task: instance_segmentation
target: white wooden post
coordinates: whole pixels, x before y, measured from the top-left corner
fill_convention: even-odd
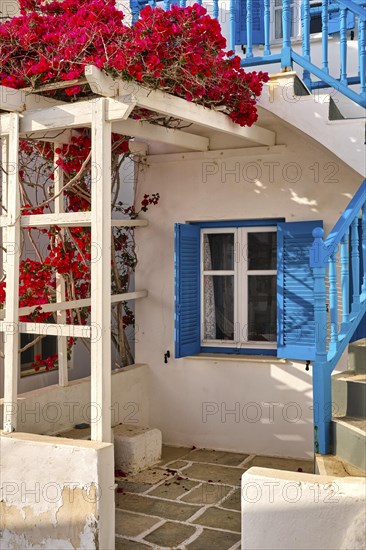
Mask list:
[[[106,98],[98,98],[92,102],[92,155],[91,188],[91,237],[92,249],[91,274],[91,410],[95,412],[95,417],[91,423],[91,440],[110,442],[111,438],[111,123],[106,121]]]
[[[68,372],[67,349],[67,338],[61,336],[57,338],[58,367],[59,377],[59,386],[68,386]],[[60,156],[55,152],[54,159],[54,191],[56,196],[54,208],[55,210],[55,214],[60,214],[64,213],[64,195],[61,191],[63,184],[63,170],[56,163]],[[65,282],[64,277],[58,273],[56,275],[56,300],[58,303],[65,302]],[[59,310],[57,313],[57,323],[66,324],[66,310]],[[58,147],[62,149],[62,144],[55,143],[55,151]]]
[[[19,308],[19,265],[20,243],[20,199],[18,173],[19,129],[19,115],[11,112],[10,119],[7,158],[5,162],[5,167],[8,173],[7,177],[8,189],[7,205],[8,209],[7,215],[8,223],[6,234],[7,241],[5,245],[7,249],[6,258],[6,305],[4,341],[4,411],[3,428],[6,433],[16,430],[17,418],[17,394],[19,359],[19,334],[18,330],[19,322],[18,312]]]

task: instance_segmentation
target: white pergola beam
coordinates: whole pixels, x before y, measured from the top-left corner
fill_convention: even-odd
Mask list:
[[[11,111],[9,112],[16,111],[22,111],[24,108],[26,100],[26,95],[23,91],[12,88],[5,86],[0,86],[0,110]]]
[[[233,122],[227,115],[185,100],[163,92],[159,90],[148,90],[144,88],[136,83],[119,80],[119,99],[125,103],[130,101],[138,107],[145,108],[158,113],[170,116],[196,124],[206,128],[230,134],[237,137],[241,137],[259,144],[271,146],[275,144],[275,132],[255,125],[251,127],[241,127]]]
[[[91,212],[74,212],[70,213],[59,213],[41,214],[21,216],[20,221],[21,227],[46,227],[54,225],[61,227],[87,227],[91,226]],[[115,219],[111,221],[112,227],[146,227],[148,224],[148,220],[142,219]],[[0,227],[6,228],[8,225],[8,219],[6,215],[0,216]]]
[[[113,132],[142,139],[149,141],[156,141],[162,143],[180,147],[193,151],[208,151],[210,142],[209,138],[176,129],[168,128],[158,125],[151,124],[146,121],[142,121],[130,119],[113,123]]]
[[[92,146],[91,203],[92,213],[91,236],[92,245],[94,245],[95,257],[91,264],[91,325],[92,329],[91,348],[91,401],[97,408],[99,414],[96,420],[91,424],[91,440],[111,442],[111,309],[110,305],[111,283],[111,218],[112,160],[111,139],[112,125],[107,120],[107,103],[112,100],[104,98],[99,98],[92,103]]]
[[[107,97],[115,97],[118,93],[118,82],[114,80],[109,76],[104,73],[96,67],[92,65],[85,66],[85,76],[89,85],[91,89],[95,94]]]
[[[57,153],[54,153],[54,170],[55,214],[61,217],[65,216],[64,207],[64,195],[62,191],[64,183],[64,173],[62,169],[57,163],[60,157]],[[59,385],[65,388],[68,384],[68,365],[67,342],[67,338],[63,336],[58,336],[57,341],[58,367]],[[56,300],[59,304],[66,300],[66,284],[64,276],[60,273],[56,273]],[[66,325],[67,317],[65,309],[57,312],[57,323],[61,325]],[[55,147],[55,151],[59,148],[61,144],[59,142]]]
[[[9,224],[6,231],[7,242],[3,244],[6,248],[6,296],[5,307],[6,311],[4,323],[9,330],[5,331],[4,340],[4,405],[3,428],[5,432],[9,433],[16,430],[17,422],[17,394],[19,359],[19,335],[17,330],[19,319],[18,311],[19,303],[19,274],[20,252],[20,192],[18,178],[19,125],[19,114],[13,112],[9,115],[9,133],[7,141],[7,158],[3,160],[7,173],[7,217]]]
[[[44,313],[83,308],[91,306],[91,301],[90,297],[85,299],[82,299],[52,303],[43,304],[40,306],[28,306],[19,308],[19,316],[27,316],[33,313],[37,308],[41,307],[41,311]],[[109,298],[112,305],[118,303],[143,298],[148,296],[148,290],[140,290],[113,295]],[[5,318],[5,310],[0,310],[0,319]]]
[[[6,340],[13,338],[17,339],[17,343],[15,350],[19,361],[19,350],[18,341],[20,333],[27,334],[33,334],[47,336],[68,337],[79,338],[77,337],[88,338],[91,336],[91,326],[75,325],[66,325],[46,323],[24,322],[19,322],[14,326],[5,320],[0,322],[0,331],[4,333]],[[7,403],[9,402],[4,393],[4,398]],[[5,349],[5,356],[7,357]]]
[[[83,101],[70,104],[63,104],[48,108],[22,112],[20,122],[20,132],[21,136],[35,132],[43,132],[53,130],[60,130],[73,128],[90,126],[94,104],[99,100],[94,100]],[[106,111],[106,121],[110,122],[114,120],[123,120],[129,116],[135,106],[133,102],[126,104],[111,98],[107,98]],[[9,115],[1,115],[0,131],[2,135],[6,135],[9,131]]]

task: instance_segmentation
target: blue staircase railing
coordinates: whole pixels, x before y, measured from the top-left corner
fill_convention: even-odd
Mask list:
[[[274,39],[273,33],[275,16],[272,0],[229,0],[229,46],[233,52],[238,44],[246,51],[241,63],[243,67],[272,64],[280,64],[283,70],[293,69],[294,63],[303,68],[303,80],[310,91],[323,88],[333,88],[361,106],[366,107],[366,0],[323,0],[315,3],[308,0],[298,0],[302,4],[300,13],[302,46],[301,54],[294,50],[294,40],[291,36],[292,27],[297,17],[295,8],[297,0],[282,0],[282,6],[275,6],[282,10],[281,39],[275,41],[277,48],[280,43],[280,53],[272,53],[271,49]],[[168,9],[174,4],[186,8],[187,0],[130,0],[132,22],[137,21],[141,9],[147,5],[156,6]],[[329,32],[339,34],[339,66],[336,74],[330,74],[329,65]],[[313,60],[311,54],[311,31],[314,18],[318,18],[318,24],[322,39],[321,60]],[[349,53],[348,42],[349,31],[352,27],[353,44],[357,44],[358,74],[349,75],[347,65]],[[220,6],[218,0],[213,0],[213,10],[211,14],[218,19]],[[197,4],[202,4],[202,0],[197,0]],[[258,45],[263,46],[263,50],[259,50]]]
[[[323,240],[324,232],[322,228],[317,228],[313,231],[314,241],[311,251],[310,260],[314,278],[314,309],[316,333],[316,359],[313,364],[313,389],[315,440],[315,451],[324,454],[330,453],[331,443],[331,420],[333,411],[331,389],[331,374],[361,322],[365,323],[366,307],[366,178],[327,238]],[[341,293],[341,301],[337,300]],[[338,321],[341,314],[341,322]]]

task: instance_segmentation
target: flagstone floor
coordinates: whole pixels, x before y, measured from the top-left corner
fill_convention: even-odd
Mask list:
[[[134,476],[125,477],[123,472],[116,471],[117,492],[116,497],[116,550],[176,549],[183,550],[235,550],[240,548],[240,531],[241,527],[240,506],[240,483],[243,472],[253,466],[266,467],[294,471],[313,472],[313,462],[271,457],[266,457],[228,452],[163,446],[162,460],[155,468],[151,468]]]

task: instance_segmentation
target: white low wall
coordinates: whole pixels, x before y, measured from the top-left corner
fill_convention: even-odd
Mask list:
[[[66,439],[20,433],[8,434],[2,433],[0,437],[1,478],[0,513],[2,534],[1,545],[2,550],[50,550],[93,550],[114,548],[114,486],[113,445],[88,441],[74,441]]]
[[[100,413],[95,404],[91,403],[90,396],[90,377],[70,382],[69,386],[63,387],[56,385],[46,387],[19,395],[18,400],[18,430],[23,432],[41,434],[54,434],[72,427],[76,424],[83,422],[92,423]],[[133,365],[117,372],[112,372],[112,426],[121,423],[139,425],[148,425],[149,421],[148,366],[142,365]],[[0,417],[3,415],[1,406]]]
[[[365,516],[366,504],[366,478],[344,478],[287,472],[258,468],[251,468],[242,477],[242,550],[307,550],[311,548],[327,550],[363,550],[366,546]]]

